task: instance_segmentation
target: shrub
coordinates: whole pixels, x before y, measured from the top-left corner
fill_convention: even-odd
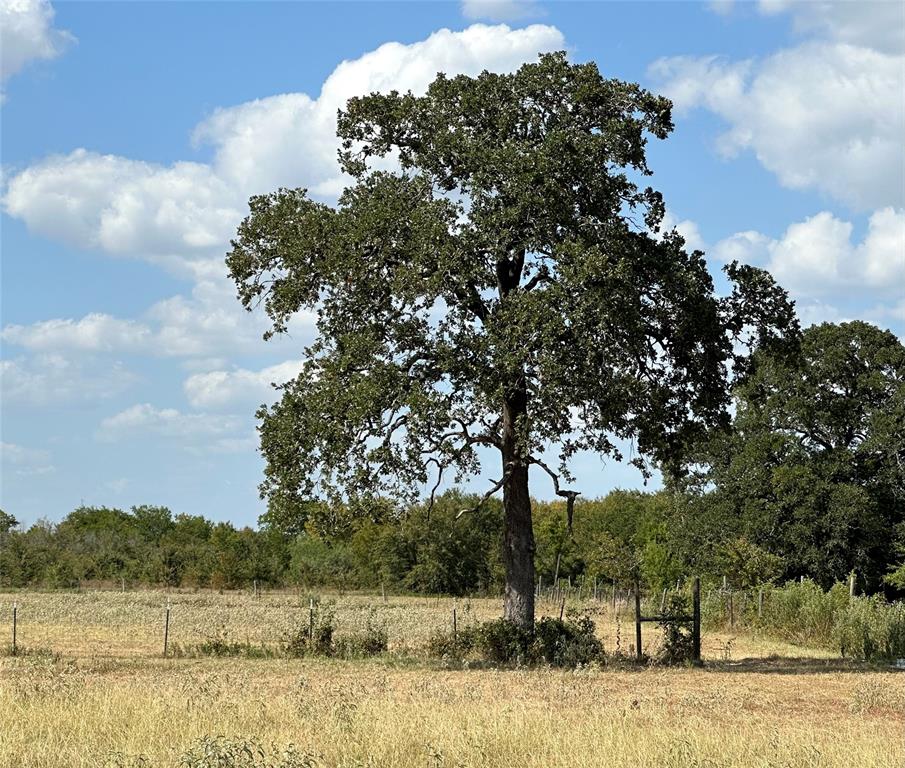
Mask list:
[[[548,617],[543,618],[536,624],[534,642],[532,647],[534,656],[553,666],[571,668],[603,660],[604,652],[602,644],[596,636],[594,623],[587,614],[580,614],[565,621]]]
[[[311,655],[321,655],[328,656],[333,655],[334,650],[333,637],[335,629],[335,613],[334,604],[332,601],[325,604],[315,603],[309,616],[308,621],[298,624],[288,632],[283,643],[283,650],[286,655],[293,657],[299,657]]]
[[[905,603],[888,603],[880,595],[850,597],[848,586],[840,583],[825,591],[812,581],[804,580],[766,591],[762,615],[757,616],[755,594],[747,600],[748,610],[737,614],[737,622],[766,632],[773,636],[796,644],[837,650],[845,657],[869,661],[905,657]],[[727,621],[724,597],[717,592],[702,606],[705,620],[709,626],[719,626]]]
[[[523,629],[511,621],[500,619],[465,628],[454,636],[448,633],[435,634],[428,643],[428,654],[434,657],[461,660],[472,655],[490,664],[541,664],[569,668],[602,660],[604,655],[602,644],[596,637],[594,623],[586,614],[565,621],[548,617],[539,620],[532,631]]]
[[[658,622],[663,632],[663,638],[662,645],[656,660],[660,663],[669,665],[687,663],[693,660],[693,630],[687,623],[678,621],[674,617],[685,615],[689,613],[687,602],[684,596],[672,594],[664,607],[666,616]]]
[[[336,640],[334,651],[339,656],[343,658],[359,658],[373,656],[386,652],[388,648],[388,633],[385,622],[378,622],[375,610],[371,609],[368,615],[365,630],[361,633],[341,637]]]
[[[505,619],[498,619],[479,625],[477,632],[477,647],[482,657],[488,662],[501,664],[516,663],[530,663],[529,651],[533,638],[531,631],[523,629],[513,622]]]

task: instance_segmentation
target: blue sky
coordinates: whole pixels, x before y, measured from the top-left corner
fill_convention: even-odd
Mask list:
[[[0,506],[23,522],[60,518],[81,503],[127,507],[141,502],[251,525],[263,509],[256,492],[263,464],[256,452],[253,411],[271,396],[268,383],[292,377],[301,348],[311,337],[310,318],[298,318],[289,338],[261,341],[264,319],[243,313],[225,276],[223,256],[249,195],[282,186],[306,186],[328,202],[343,184],[333,159],[332,120],[337,106],[355,93],[392,88],[422,90],[436,72],[511,71],[543,51],[566,49],[573,61],[595,60],[605,75],[635,81],[674,99],[676,132],[649,147],[654,185],[665,194],[671,220],[694,246],[704,248],[715,271],[731,257],[769,268],[795,297],[804,323],[863,318],[905,336],[905,12],[901,3],[754,2],[670,3],[439,3],[98,3],[2,0],[2,304],[0,308],[2,471]],[[591,496],[643,482],[636,470],[584,456],[576,461],[577,488]],[[539,498],[553,495],[542,475],[531,484]]]

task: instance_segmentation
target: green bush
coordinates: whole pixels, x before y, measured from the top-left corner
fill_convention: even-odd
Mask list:
[[[507,619],[494,620],[462,629],[454,636],[448,633],[435,634],[428,643],[428,654],[433,657],[460,660],[473,656],[482,661],[493,664],[546,664],[559,667],[570,668],[604,660],[603,646],[595,635],[595,623],[585,614],[565,620],[546,617],[536,623],[533,631],[523,629]]]
[[[676,621],[674,617],[687,615],[689,610],[686,598],[681,595],[672,594],[664,607],[664,613],[666,617],[658,622],[663,632],[663,642],[657,657],[659,663],[670,665],[687,663],[693,660],[693,635],[691,626],[684,622]]]
[[[536,624],[534,641],[532,645],[532,655],[552,666],[570,668],[601,661],[605,654],[601,641],[596,637],[594,622],[585,614],[581,614],[566,621],[548,617],[542,619]]]

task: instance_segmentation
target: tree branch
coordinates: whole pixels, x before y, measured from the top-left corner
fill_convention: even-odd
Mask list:
[[[575,499],[581,493],[577,491],[566,489],[561,489],[559,483],[559,476],[545,463],[539,459],[533,456],[529,456],[529,462],[540,466],[552,479],[556,495],[566,499],[567,510],[567,525],[569,534],[572,534],[574,507]]]
[[[511,464],[506,466],[506,470],[500,480],[495,482],[491,489],[487,491],[475,505],[469,508],[460,509],[455,518],[459,519],[463,514],[476,512],[482,507],[485,502],[502,488],[511,471]]]

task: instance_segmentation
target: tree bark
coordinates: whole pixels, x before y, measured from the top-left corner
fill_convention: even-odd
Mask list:
[[[534,628],[534,589],[535,575],[534,560],[535,548],[528,480],[529,465],[524,447],[518,439],[519,422],[527,415],[527,395],[523,385],[508,395],[504,403],[502,423],[502,455],[504,478],[503,492],[504,526],[503,558],[506,576],[504,608],[504,618],[526,629]]]

